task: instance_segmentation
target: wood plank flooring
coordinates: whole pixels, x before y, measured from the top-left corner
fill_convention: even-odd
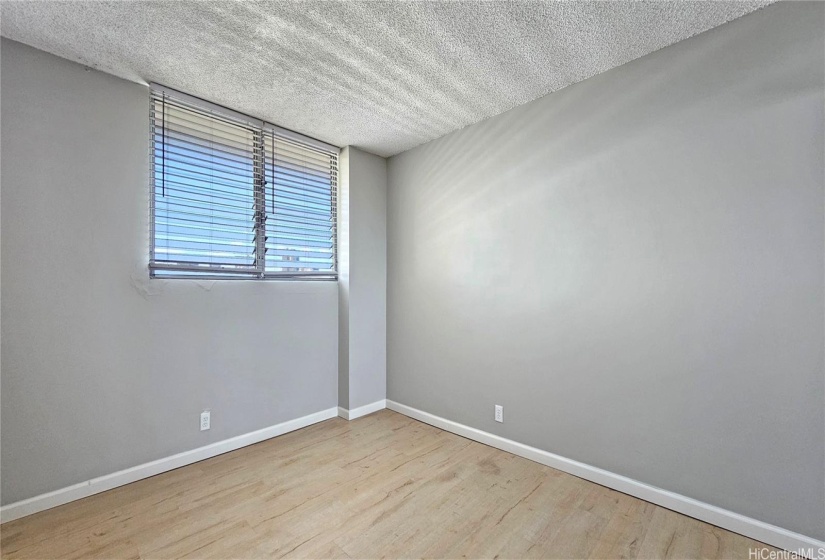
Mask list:
[[[749,549],[763,544],[499,450],[463,438],[386,410],[349,422],[337,418],[236,451],[5,524],[0,527],[0,552],[3,558],[484,558],[747,558]]]

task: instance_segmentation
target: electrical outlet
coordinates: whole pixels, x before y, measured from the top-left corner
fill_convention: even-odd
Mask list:
[[[211,426],[211,412],[208,410],[206,410],[201,413],[200,418],[200,430],[202,431],[209,430]]]
[[[495,421],[498,422],[503,423],[503,406],[499,405],[495,405]]]

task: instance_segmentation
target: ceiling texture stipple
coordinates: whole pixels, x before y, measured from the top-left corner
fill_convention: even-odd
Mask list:
[[[511,1],[393,2],[371,1],[326,2],[312,1],[242,2],[226,1],[3,1],[0,5],[0,29],[3,36],[132,81],[159,83],[340,146],[353,145],[384,157],[396,154],[747,14],[774,1],[529,2]]]

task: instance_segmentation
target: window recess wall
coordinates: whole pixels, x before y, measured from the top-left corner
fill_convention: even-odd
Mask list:
[[[343,416],[348,417],[383,407],[386,396],[386,270],[387,262],[386,245],[387,161],[383,158],[349,146],[341,153],[341,200],[339,220],[341,239],[339,289],[339,383],[338,387],[339,407],[347,412]]]

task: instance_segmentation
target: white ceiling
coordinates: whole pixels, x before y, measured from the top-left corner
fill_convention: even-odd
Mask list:
[[[135,82],[157,82],[340,146],[353,145],[383,156],[395,154],[544,95],[744,15],[772,1],[610,2],[500,2],[496,1],[446,2],[351,1],[347,2],[199,2],[166,0],[153,2],[135,1],[3,1],[0,7],[1,35]]]

